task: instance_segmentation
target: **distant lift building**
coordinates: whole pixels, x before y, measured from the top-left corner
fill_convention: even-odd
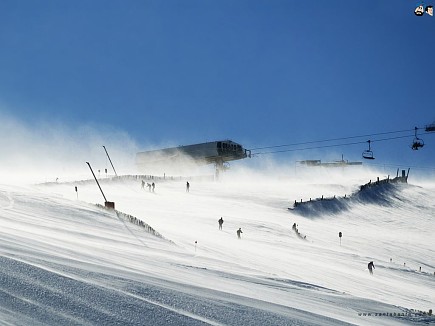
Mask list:
[[[215,164],[216,170],[216,174],[227,169],[230,161],[243,159],[251,156],[250,150],[244,149],[243,146],[230,140],[221,140],[217,141],[195,144],[161,149],[136,153],[136,163],[139,170],[144,171],[148,170],[150,166],[162,166],[192,164],[200,165]]]
[[[300,165],[305,165],[311,167],[340,167],[355,166],[362,165],[362,162],[357,161],[353,162],[349,162],[349,161],[343,159],[342,155],[342,159],[338,161],[330,162],[321,162],[321,160],[309,160],[299,161]]]

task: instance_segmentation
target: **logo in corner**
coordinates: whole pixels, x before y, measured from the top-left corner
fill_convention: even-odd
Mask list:
[[[423,2],[422,2],[415,8],[414,13],[417,16],[423,16],[424,14],[425,13],[431,16],[433,16],[433,7],[432,5],[428,5],[425,7]]]

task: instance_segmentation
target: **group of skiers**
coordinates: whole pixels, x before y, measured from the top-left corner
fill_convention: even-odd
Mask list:
[[[146,185],[149,190],[149,192],[155,192],[155,183],[153,182],[152,184],[148,183],[146,183]],[[186,185],[186,192],[189,192],[190,190],[190,184],[187,180]],[[141,188],[144,189],[145,187],[145,182],[143,179],[141,182]]]
[[[155,184],[153,181],[152,184],[148,183],[146,183],[146,185],[149,190],[149,192],[155,192]],[[141,188],[144,189],[145,187],[145,182],[143,179],[141,182]]]
[[[296,223],[294,223],[292,227],[292,230],[301,238],[305,240],[306,240],[306,236],[302,236],[299,232]],[[373,275],[373,269],[375,269],[375,267],[373,261],[372,261],[368,263],[368,269],[370,274]],[[154,192],[155,190],[155,183],[151,183],[153,184],[147,183],[146,184],[150,192]],[[222,228],[224,221],[222,217],[220,217],[219,221],[218,219],[219,230],[222,230]],[[242,239],[241,238],[242,231],[240,227],[236,232],[238,239]],[[186,192],[190,192],[190,184],[187,180],[186,185]],[[143,180],[142,179],[141,184],[142,189],[146,188],[145,187],[145,181]]]
[[[150,192],[152,191],[153,193],[155,190],[155,183],[153,182],[152,184],[148,183],[146,183],[147,186]],[[219,226],[219,230],[222,230],[222,226],[224,222],[223,218],[221,217],[218,221]],[[241,239],[241,234],[243,233],[240,227],[236,232],[238,239]],[[189,192],[190,190],[190,184],[187,180],[186,185],[186,192]],[[144,189],[145,187],[145,182],[143,179],[141,182],[141,188]]]
[[[297,225],[295,222],[292,227],[292,229],[300,239],[306,240],[306,235],[302,235],[298,230]]]
[[[219,230],[222,230],[222,226],[224,222],[223,218],[221,216],[219,220],[218,219]],[[236,232],[238,239],[241,239],[241,234],[243,233],[240,227]]]

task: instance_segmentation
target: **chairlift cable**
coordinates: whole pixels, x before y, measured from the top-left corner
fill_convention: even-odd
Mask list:
[[[368,141],[359,141],[357,142],[343,143],[337,144],[325,145],[310,147],[282,150],[264,152],[260,152],[252,153],[252,156],[268,154],[279,153],[299,151],[316,149],[336,147],[355,145],[359,144],[363,144]],[[412,135],[405,135],[403,136],[398,136],[379,139],[371,140],[370,139],[371,143],[378,142],[400,139],[412,137]],[[325,140],[323,141],[317,141],[301,143],[299,145],[322,142],[331,141],[333,140]],[[404,131],[399,131],[395,132],[378,133],[377,135],[388,134],[402,132]],[[365,136],[353,136],[355,137],[337,138],[338,139],[347,139],[363,137]],[[263,149],[280,147],[284,147],[286,145],[280,145],[278,146],[264,147]],[[422,134],[428,134],[428,132]],[[410,131],[409,129],[405,131]],[[293,144],[296,145],[298,144]]]
[[[322,140],[304,142],[298,143],[286,144],[270,146],[263,147],[259,147],[250,149],[251,151],[254,150],[268,149],[272,148],[287,147],[294,146],[311,144],[316,143],[329,142],[341,140],[345,140],[359,138],[376,136],[390,134],[400,133],[414,131],[414,129],[407,129],[405,130],[393,131],[387,132],[370,134],[357,136],[342,137],[338,138],[334,138]]]
[[[265,152],[260,152],[254,153],[251,155],[259,155],[276,153],[291,152],[295,151],[299,151],[308,150],[325,148],[336,147],[351,145],[362,144],[367,142],[365,141],[358,141],[360,142],[347,143],[328,145],[318,146],[301,148],[293,149],[282,150]]]

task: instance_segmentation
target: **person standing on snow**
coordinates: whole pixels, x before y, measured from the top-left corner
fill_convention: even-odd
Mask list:
[[[237,231],[237,235],[240,240],[241,238],[241,233],[243,233],[240,227]]]
[[[186,185],[186,192],[189,192],[190,186],[189,182],[187,180]]]
[[[224,221],[222,217],[218,220],[219,226],[219,230],[222,230],[222,226]]]
[[[375,269],[375,267],[373,261],[372,261],[368,264],[368,268],[371,275],[373,275],[373,269]]]

